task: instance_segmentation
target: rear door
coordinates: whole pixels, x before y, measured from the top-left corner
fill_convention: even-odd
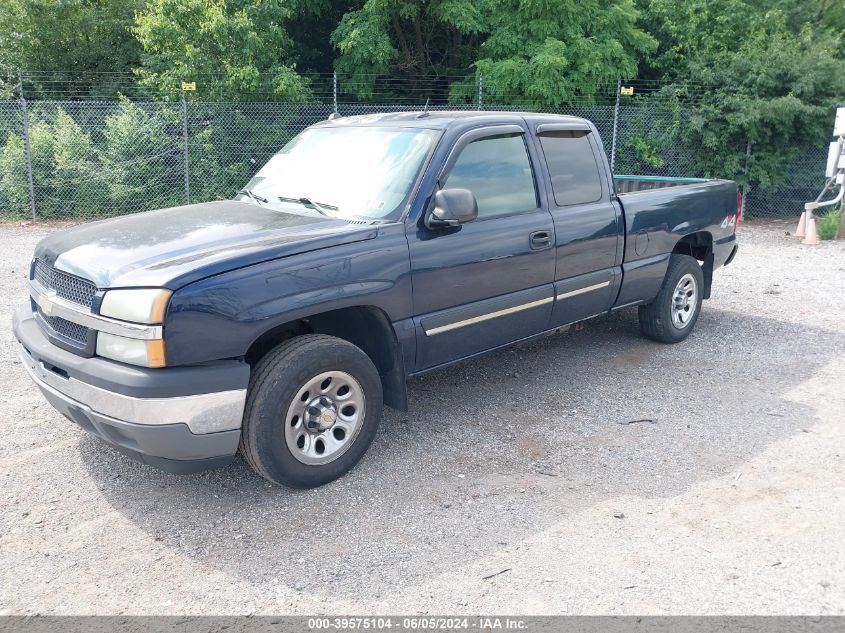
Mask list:
[[[587,122],[536,123],[536,141],[544,158],[543,168],[547,170],[548,202],[555,229],[555,302],[551,320],[551,327],[564,325],[596,315],[609,309],[617,293],[621,279],[621,260],[624,237],[620,211],[607,178],[608,170],[600,140]]]
[[[427,229],[421,219],[409,236],[417,344],[416,370],[422,370],[472,355],[540,332],[548,328],[554,296],[552,284],[555,266],[553,221],[541,198],[535,173],[539,158],[522,125],[489,126],[467,132],[456,141],[439,179],[442,189],[459,188],[472,190],[478,202],[478,219],[453,228]]]

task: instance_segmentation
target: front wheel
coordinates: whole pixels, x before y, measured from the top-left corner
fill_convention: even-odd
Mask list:
[[[297,488],[315,487],[332,481],[348,471],[360,460],[375,436],[382,410],[382,387],[378,372],[371,360],[361,349],[344,340],[324,335],[305,335],[284,342],[267,354],[253,369],[241,437],[240,452],[253,469],[271,482]]]
[[[698,318],[702,305],[704,282],[701,266],[695,258],[685,255],[675,254],[671,256],[663,284],[657,296],[651,303],[639,307],[639,320],[642,333],[647,337],[660,342],[675,343],[682,341],[690,334]]]

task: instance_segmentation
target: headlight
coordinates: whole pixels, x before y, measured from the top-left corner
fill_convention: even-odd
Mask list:
[[[100,315],[133,322],[151,324],[162,323],[169,298],[172,294],[170,290],[162,289],[118,289],[106,291],[100,307]]]
[[[123,337],[104,332],[97,332],[97,338],[96,355],[130,364],[151,367],[165,367],[165,354],[164,341],[160,339],[146,340]]]
[[[163,323],[167,304],[172,293],[170,290],[153,288],[154,289],[123,289],[109,290],[104,294],[100,307],[100,315],[108,317],[136,323],[153,324]],[[104,332],[98,332],[97,337],[96,355],[130,364],[151,367],[165,367],[165,348],[163,339],[137,339],[120,336]]]

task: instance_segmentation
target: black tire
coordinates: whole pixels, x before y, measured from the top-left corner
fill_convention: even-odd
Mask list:
[[[678,343],[687,338],[695,326],[701,310],[704,287],[704,278],[700,264],[695,258],[685,255],[673,254],[670,259],[663,285],[655,299],[650,303],[639,307],[639,320],[642,333],[648,338],[665,343]],[[693,312],[680,327],[673,319],[673,307],[675,291],[680,281],[689,274],[695,285],[694,291],[695,296],[689,307]],[[683,318],[682,313],[678,318]]]
[[[310,488],[322,485],[339,478],[353,467],[365,453],[376,434],[382,410],[382,386],[378,372],[372,361],[361,349],[342,339],[324,335],[302,335],[284,342],[265,355],[252,369],[240,443],[240,452],[250,466],[260,475],[271,482],[295,488]],[[287,419],[293,408],[303,406],[310,412],[318,410],[305,403],[320,390],[302,392],[318,377],[327,372],[340,372],[352,377],[363,393],[360,418],[347,448],[332,461],[321,464],[303,463],[302,459],[311,459],[305,450],[290,449],[286,429],[292,435],[298,432],[303,440],[319,448],[321,436],[309,431],[305,418],[311,423],[320,423],[321,417],[314,419],[311,413],[304,413],[295,426]],[[340,409],[336,408],[335,426],[341,426]],[[338,432],[332,426],[323,432]],[[329,442],[323,442],[326,453]]]

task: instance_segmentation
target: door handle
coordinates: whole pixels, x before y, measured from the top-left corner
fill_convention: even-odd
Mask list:
[[[537,231],[530,234],[530,245],[532,250],[542,250],[551,247],[552,243],[552,237],[550,232],[545,230]]]

